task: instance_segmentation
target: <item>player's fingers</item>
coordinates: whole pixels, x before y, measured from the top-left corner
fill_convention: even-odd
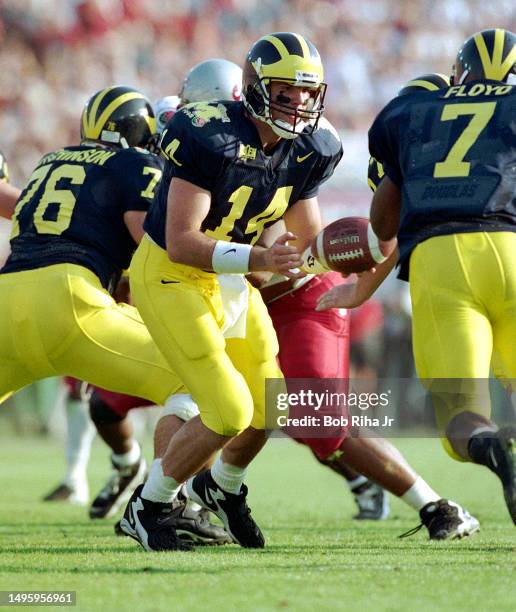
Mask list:
[[[275,242],[276,245],[284,245],[290,240],[294,240],[296,239],[296,235],[291,232],[286,232],[277,238]]]

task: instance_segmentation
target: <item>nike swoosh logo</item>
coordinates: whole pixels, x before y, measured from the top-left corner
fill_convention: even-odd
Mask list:
[[[215,513],[216,513],[218,509],[218,505],[212,496],[209,488],[205,484],[204,501],[206,506]]]
[[[313,154],[313,151],[311,151],[311,152],[303,156],[297,156],[296,160],[298,163],[302,163],[304,161]]]
[[[236,248],[231,248],[233,249],[229,249],[225,252],[222,254],[224,255],[234,252],[236,253]]]
[[[169,284],[178,283],[181,281],[169,280],[163,280],[162,278],[161,283],[164,284]]]

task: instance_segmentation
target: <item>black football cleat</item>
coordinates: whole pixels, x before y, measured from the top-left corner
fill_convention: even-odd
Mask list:
[[[172,505],[168,503],[153,502],[140,496],[144,485],[139,485],[131,496],[119,525],[120,530],[137,541],[148,552],[173,551],[187,551],[192,550],[192,546],[179,538],[173,525],[174,521]]]
[[[92,503],[89,510],[89,515],[91,519],[99,519],[110,518],[116,515],[120,509],[128,500],[137,486],[145,480],[147,469],[145,459],[142,457],[135,465],[121,468],[116,466],[113,462],[113,470],[112,474],[107,482],[98,494]]]
[[[359,512],[353,516],[353,520],[385,520],[389,515],[390,509],[388,495],[384,489],[371,481],[367,481],[352,491]]]
[[[431,540],[444,540],[459,539],[471,535],[479,530],[479,522],[464,509],[454,502],[440,498],[439,500],[426,504],[420,511],[421,524],[415,528],[399,536],[401,538],[407,537],[412,535],[419,531],[424,525],[427,529]]]
[[[214,513],[223,523],[226,531],[237,543],[246,548],[263,548],[265,544],[264,536],[251,515],[251,510],[246,504],[247,488],[244,484],[239,494],[232,494],[221,489],[213,479],[209,470],[205,470],[188,481],[187,490],[190,499]]]
[[[170,515],[169,522],[175,529],[180,540],[198,546],[202,546],[232,544],[233,540],[224,529],[223,527],[212,524],[209,519],[209,513],[206,509],[196,510],[187,505],[187,498],[180,492],[178,496],[172,503],[172,511]],[[120,521],[114,525],[115,534],[123,536],[128,535],[121,530]]]
[[[489,452],[490,467],[498,476],[502,483],[505,501],[514,524],[516,524],[516,427],[512,426],[507,426],[499,430],[493,440]]]

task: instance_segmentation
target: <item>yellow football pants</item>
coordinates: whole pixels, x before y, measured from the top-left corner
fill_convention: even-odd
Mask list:
[[[184,388],[161,354],[135,308],[124,304],[116,304],[112,297],[104,290],[95,274],[80,265],[59,264],[39,269],[0,275],[0,402],[15,391],[33,381],[51,376],[69,375],[107,389],[146,398],[161,405],[170,395]]]
[[[514,384],[516,377],[516,232],[474,232],[434,237],[418,245],[410,257],[410,287],[413,310],[413,342],[415,363],[418,375],[432,392],[438,426],[443,432],[452,418],[464,410],[490,416],[488,380],[491,370],[506,384]]]
[[[246,323],[246,337],[242,339],[225,339],[221,330],[224,318],[224,312],[217,275],[188,266],[172,263],[165,251],[145,237],[136,251],[131,264],[131,290],[133,298],[150,332],[167,359],[171,363],[199,407],[201,419],[204,425],[220,435],[235,436],[250,425],[258,429],[265,427],[265,379],[282,377],[276,361],[278,346],[273,326],[259,292],[249,285],[249,304]]]

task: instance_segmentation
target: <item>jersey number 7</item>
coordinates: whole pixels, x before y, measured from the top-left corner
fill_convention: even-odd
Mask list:
[[[437,178],[460,177],[465,177],[469,176],[471,164],[463,160],[469,150],[473,145],[489,122],[495,112],[496,102],[449,104],[444,106],[441,117],[441,121],[454,120],[463,115],[472,115],[471,120],[452,146],[445,160],[435,164],[433,176]]]

